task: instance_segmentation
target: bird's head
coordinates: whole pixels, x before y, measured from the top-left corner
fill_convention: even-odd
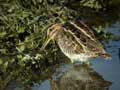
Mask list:
[[[62,25],[60,24],[54,24],[49,27],[51,28],[48,28],[47,37],[42,47],[41,48],[42,51],[47,45],[50,41],[51,40],[53,40],[55,38],[59,31],[60,30],[62,29]]]

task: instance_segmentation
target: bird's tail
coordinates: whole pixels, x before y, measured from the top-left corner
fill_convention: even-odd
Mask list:
[[[98,55],[106,60],[111,60],[112,58],[110,54],[106,53],[101,53]]]

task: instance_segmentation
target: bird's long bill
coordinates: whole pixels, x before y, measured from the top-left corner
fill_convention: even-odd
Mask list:
[[[52,38],[47,38],[42,47],[41,46],[41,50],[44,50],[46,46],[47,46],[51,39]]]

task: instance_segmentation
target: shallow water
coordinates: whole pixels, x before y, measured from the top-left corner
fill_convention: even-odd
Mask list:
[[[97,58],[90,63],[92,63],[90,67],[82,65],[77,66],[73,66],[69,64],[62,64],[57,68],[56,68],[54,73],[50,76],[52,77],[45,80],[40,84],[39,83],[35,84],[34,85],[32,88],[34,90],[119,90],[120,88],[120,40],[118,41],[114,41],[116,40],[108,42],[110,43],[106,45],[107,52],[109,52],[111,54],[112,58],[111,60],[104,60],[100,58]],[[106,27],[104,28],[105,30],[110,32],[114,34],[115,35],[120,36],[120,24],[119,22],[115,22],[117,23],[111,25],[111,27]]]

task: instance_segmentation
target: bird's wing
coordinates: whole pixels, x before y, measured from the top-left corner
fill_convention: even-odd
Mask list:
[[[74,24],[74,22],[70,22],[67,26],[66,24],[66,32],[70,33],[71,35],[72,36],[73,36],[78,43],[85,49],[86,49],[87,52],[87,50],[92,51],[97,51],[98,49],[98,51],[104,48],[102,46],[101,44],[96,38],[93,32],[87,25],[80,21],[76,21]]]
[[[57,39],[58,45],[65,50],[63,51],[66,52],[77,54],[84,53],[84,49],[80,43],[76,41],[76,37],[75,39],[74,34],[73,36],[71,32],[68,31],[71,31],[65,28],[62,29],[65,29],[61,31],[59,35],[58,33]]]
[[[70,22],[70,24],[74,26],[76,29],[81,30],[79,31],[87,37],[90,37],[88,38],[94,41],[96,41],[96,40],[95,36],[93,32],[84,22],[80,21],[76,21],[74,22]]]

